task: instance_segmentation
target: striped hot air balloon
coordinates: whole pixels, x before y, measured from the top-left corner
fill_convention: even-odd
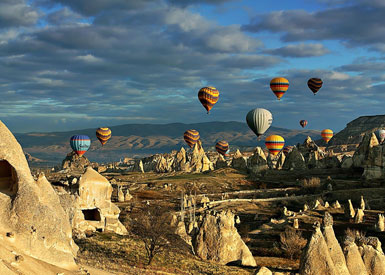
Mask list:
[[[110,129],[105,127],[101,127],[96,130],[96,136],[100,142],[101,142],[102,146],[111,138],[111,131]]]
[[[70,141],[70,145],[71,147],[75,152],[78,156],[82,156],[89,148],[90,147],[91,141],[89,137],[85,135],[75,135],[71,137]]]
[[[218,90],[214,87],[204,87],[200,89],[198,93],[198,97],[201,103],[207,111],[208,115],[214,104],[218,101],[219,97],[219,93]]]
[[[322,129],[321,135],[323,139],[327,144],[333,136],[333,131],[329,129],[324,129],[323,131]]]
[[[323,82],[320,78],[310,78],[308,81],[308,86],[310,89],[314,94],[315,95],[319,90],[322,86]]]
[[[303,129],[308,123],[307,120],[300,120],[300,122],[299,122]]]
[[[278,99],[279,101],[280,99],[288,89],[289,85],[289,81],[285,78],[281,77],[279,77],[272,79],[270,82],[270,87]]]
[[[200,138],[199,132],[193,129],[189,129],[191,130],[187,130],[184,134],[184,139],[185,141],[189,146],[191,148],[195,145]]]
[[[216,151],[220,154],[226,157],[227,156],[228,156],[229,149],[229,145],[228,142],[224,141],[218,141],[216,144]]]
[[[265,139],[265,144],[271,154],[275,156],[281,151],[284,146],[285,143],[284,138],[278,135],[271,135]]]

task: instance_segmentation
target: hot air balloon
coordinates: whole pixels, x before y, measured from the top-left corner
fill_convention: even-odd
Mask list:
[[[319,90],[322,86],[323,82],[320,78],[310,78],[308,81],[308,86],[310,89],[314,94],[315,95]]]
[[[261,108],[255,108],[257,109],[250,110],[247,115],[246,117],[246,121],[250,129],[258,136],[263,135],[270,126],[272,123],[273,119],[272,115],[268,110]]]
[[[281,151],[284,146],[285,140],[284,142],[284,138],[278,135],[271,135],[265,139],[265,144],[271,154],[275,156]]]
[[[300,122],[299,122],[303,129],[308,123],[307,120],[300,120]]]
[[[200,138],[199,132],[193,129],[189,129],[191,130],[187,130],[184,134],[184,139],[185,141],[189,146],[191,148],[195,145]]]
[[[288,89],[289,85],[289,81],[285,78],[281,77],[279,77],[272,79],[270,82],[270,87],[278,99],[279,101],[280,99]]]
[[[322,129],[321,135],[323,139],[327,144],[333,136],[333,131],[329,129],[324,129],[323,131]]]
[[[214,87],[204,87],[200,89],[198,93],[198,97],[200,101],[203,106],[207,111],[208,115],[214,104],[218,101],[219,97],[219,93],[218,90]]]
[[[75,152],[78,156],[82,156],[89,148],[90,147],[91,141],[89,137],[85,135],[75,135],[71,137],[70,141],[70,145],[71,147]]]
[[[96,136],[100,142],[101,142],[102,146],[111,138],[111,130],[109,128],[101,127],[103,128],[98,128],[96,131]]]
[[[293,147],[294,146],[287,146],[285,147],[284,147],[282,151],[283,151],[284,155],[286,156],[292,151]]]
[[[377,132],[378,140],[379,138],[380,143],[384,143],[383,142],[385,139],[385,130],[383,129],[379,129]]]
[[[228,156],[229,149],[229,145],[228,142],[224,141],[218,141],[216,144],[216,151],[220,154],[226,157],[227,156]]]

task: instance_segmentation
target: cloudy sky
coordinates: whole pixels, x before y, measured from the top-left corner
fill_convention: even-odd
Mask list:
[[[330,128],[336,131],[341,130],[350,121],[361,115],[384,114],[383,108],[385,97],[385,0],[284,0],[266,1],[244,0],[6,0],[0,0],[0,87],[1,101],[0,118],[15,132],[70,130],[133,123],[152,123],[226,121],[245,121],[245,116],[250,109],[261,107],[271,111],[274,118],[273,126],[299,129],[299,120],[308,119],[308,129]],[[220,91],[220,99],[208,116],[198,100],[197,93],[200,88],[207,85],[214,86]],[[269,80],[278,76],[286,77],[290,82],[289,90],[279,102],[269,88]],[[307,80],[312,77],[323,78],[324,85],[315,97],[307,86]]]

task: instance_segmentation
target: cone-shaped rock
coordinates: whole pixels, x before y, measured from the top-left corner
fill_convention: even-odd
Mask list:
[[[283,169],[287,170],[296,169],[305,169],[306,167],[305,161],[303,155],[298,151],[297,147],[294,146],[292,150],[287,156],[285,160],[285,162],[283,166]]]
[[[359,251],[357,246],[354,241],[355,240],[348,236],[344,239],[343,250],[345,257],[346,263],[350,274],[364,275],[368,275],[365,265],[361,257],[361,255]]]

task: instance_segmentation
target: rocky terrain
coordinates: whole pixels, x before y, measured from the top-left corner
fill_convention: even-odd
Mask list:
[[[105,164],[90,162],[85,155],[79,157],[72,153],[62,155],[63,160],[60,166],[30,169],[22,149],[5,125],[1,124],[0,165],[0,196],[3,207],[0,213],[0,226],[3,243],[0,248],[0,271],[5,274],[39,274],[36,270],[51,274],[169,274],[385,274],[385,258],[382,245],[385,241],[385,210],[384,165],[385,149],[373,132],[364,133],[360,144],[353,146],[320,146],[309,137],[273,158],[262,146],[246,153],[236,149],[226,158],[213,151],[205,150],[199,140],[191,150],[183,149],[136,159],[126,158],[121,161]],[[150,257],[148,240],[152,240],[152,246],[162,248]]]

